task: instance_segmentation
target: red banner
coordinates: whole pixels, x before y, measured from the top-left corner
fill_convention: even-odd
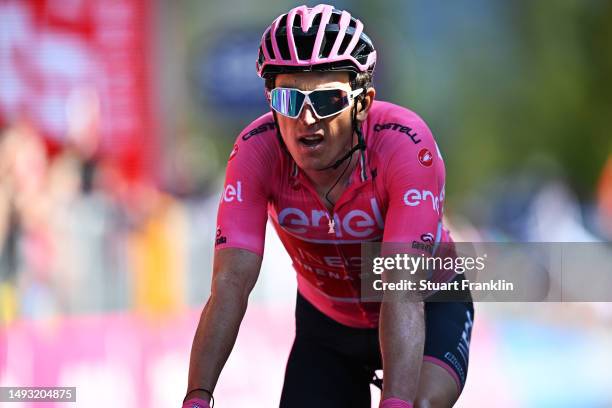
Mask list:
[[[148,173],[156,151],[156,141],[152,126],[151,103],[153,96],[151,89],[149,51],[151,44],[148,0],[6,0],[0,2],[0,127],[8,126],[18,120],[25,120],[33,124],[52,148],[64,146],[75,138],[94,138],[98,153],[118,163],[128,178],[138,178]]]

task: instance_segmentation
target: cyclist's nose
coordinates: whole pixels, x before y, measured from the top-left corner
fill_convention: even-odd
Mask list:
[[[303,123],[303,124],[308,126],[312,125],[318,121],[318,119],[315,115],[310,104],[306,103],[305,104],[299,118]]]

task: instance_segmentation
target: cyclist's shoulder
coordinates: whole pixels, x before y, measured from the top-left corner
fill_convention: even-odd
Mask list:
[[[367,119],[364,124],[368,147],[382,154],[390,154],[400,149],[404,150],[427,146],[431,147],[435,145],[435,141],[428,125],[417,113],[408,108],[388,102],[382,101],[375,101],[369,111]]]
[[[275,144],[270,142],[276,142],[276,126],[271,112],[267,112],[251,122],[240,131],[237,138],[237,143],[241,143],[248,142],[254,144],[260,145]]]
[[[374,101],[368,115],[367,121],[368,129],[371,133],[380,134],[407,134],[408,130],[405,128],[410,128],[416,131],[424,131],[431,133],[427,124],[421,116],[409,108],[385,101]]]
[[[283,154],[277,137],[275,124],[271,114],[266,114],[261,116],[253,121],[239,132],[228,158],[226,166],[226,175],[236,178],[240,177],[242,181],[250,180],[252,182],[263,183],[267,182],[270,178],[279,173],[279,166],[284,165]]]
[[[393,119],[414,120],[418,120],[423,121],[423,119],[414,111],[407,107],[390,102],[381,100],[374,100],[371,108],[369,114],[382,119]]]
[[[276,126],[273,117],[271,113],[266,113],[254,120],[246,126],[238,133],[230,159],[234,157],[241,157],[239,161],[248,160],[248,158],[259,158],[259,161],[268,162],[273,161],[282,154],[276,133]]]

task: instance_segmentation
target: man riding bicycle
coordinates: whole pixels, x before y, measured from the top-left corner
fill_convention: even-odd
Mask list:
[[[439,244],[453,242],[442,224],[445,174],[443,159],[427,124],[413,112],[391,103],[376,101],[372,80],[377,54],[359,19],[327,5],[297,7],[275,19],[262,35],[256,72],[265,80],[265,91],[272,111],[255,120],[239,135],[227,165],[225,188],[219,206],[215,257],[211,295],[203,310],[192,346],[187,393],[183,407],[208,407],[215,385],[234,344],[247,304],[249,294],[256,282],[262,260],[266,224],[269,216],[297,271],[296,335],[288,361],[280,404],[281,408],[320,407],[370,408],[370,385],[376,369],[383,369],[384,383],[380,407],[389,408],[422,407],[451,407],[458,398],[466,380],[473,313],[472,302],[430,302],[424,301],[370,302],[360,296],[362,242]]]

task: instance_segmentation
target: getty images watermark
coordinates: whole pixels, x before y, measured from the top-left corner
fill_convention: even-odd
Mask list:
[[[365,243],[361,245],[361,301],[383,301],[407,298],[401,294],[409,294],[408,299],[432,301],[520,301],[536,302],[549,301],[577,301],[582,302],[597,301],[612,302],[612,245],[606,242],[592,243],[475,243],[431,244],[415,241],[411,243]]]
[[[435,291],[458,291],[462,290],[479,291],[514,291],[514,284],[504,279],[492,279],[482,282],[471,282],[467,279],[454,279],[450,281],[432,281],[433,275],[416,280],[403,278],[398,281],[384,281],[381,275],[385,272],[406,273],[414,277],[418,271],[430,272],[435,271],[442,275],[445,271],[447,277],[454,278],[467,272],[482,271],[486,268],[485,263],[487,255],[473,257],[467,256],[447,257],[427,256],[423,253],[415,256],[404,253],[391,256],[380,256],[374,258],[372,272],[381,278],[373,280],[373,289],[377,291],[396,290],[404,291],[406,290],[426,292]]]

